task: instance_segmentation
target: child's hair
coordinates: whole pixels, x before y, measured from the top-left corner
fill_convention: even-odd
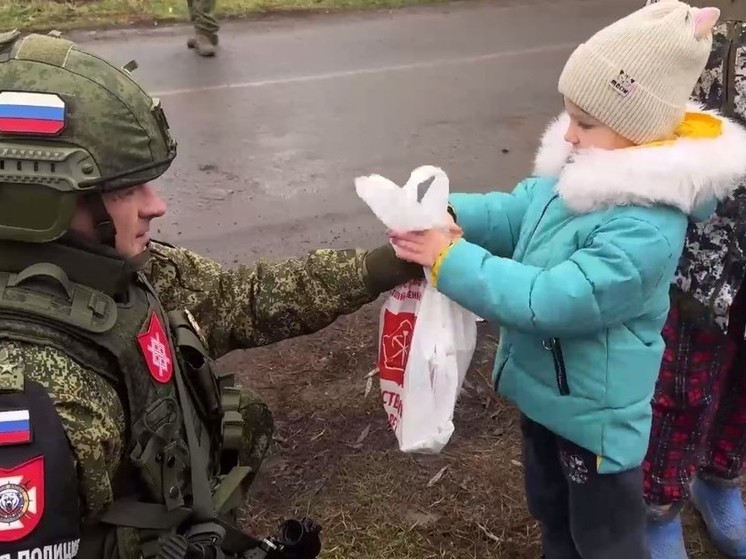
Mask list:
[[[695,8],[676,0],[661,0],[636,11],[601,30],[576,49],[567,61],[559,80],[559,91],[577,106],[622,136],[638,145],[670,136],[682,120],[690,95],[707,62],[712,44],[712,28],[721,13],[717,8]]]

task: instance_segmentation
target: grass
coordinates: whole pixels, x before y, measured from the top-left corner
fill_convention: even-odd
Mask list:
[[[152,24],[162,22],[183,22],[188,20],[187,0],[0,0],[0,31],[17,28],[23,31],[45,32],[52,29],[63,30],[116,27],[134,25]],[[217,0],[216,17],[221,20],[279,12],[329,11],[392,8],[415,4],[442,2],[446,0]]]
[[[276,426],[275,445],[254,484],[240,521],[246,531],[257,536],[273,535],[282,518],[311,516],[322,525],[323,550],[320,559],[537,559],[541,553],[539,528],[526,509],[517,411],[491,391],[490,376],[496,341],[486,325],[481,325],[478,345],[454,418],[456,432],[440,455],[412,455],[399,452],[382,410],[376,381],[366,397],[366,378],[376,355],[377,309],[372,306],[341,320],[320,333],[245,352],[237,352],[221,361],[221,366],[236,372],[245,384],[260,392],[273,410]],[[714,550],[698,516],[687,505],[684,518],[689,559],[725,559]]]

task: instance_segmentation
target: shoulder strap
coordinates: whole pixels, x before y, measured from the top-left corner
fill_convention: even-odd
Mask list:
[[[175,370],[175,380],[181,405],[189,449],[193,499],[192,508],[194,520],[201,522],[215,519],[216,515],[209,480],[207,475],[208,466],[204,452],[200,446],[195,427],[195,419],[192,406],[186,389],[181,370]]]

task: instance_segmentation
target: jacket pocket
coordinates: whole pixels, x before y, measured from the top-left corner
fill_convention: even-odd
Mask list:
[[[570,395],[570,389],[568,384],[566,367],[560,341],[558,338],[554,337],[543,342],[544,348],[552,353],[553,360],[557,384],[560,395]]]

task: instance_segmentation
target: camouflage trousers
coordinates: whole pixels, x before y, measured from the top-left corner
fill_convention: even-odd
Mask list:
[[[272,414],[267,405],[257,393],[242,386],[239,407],[239,411],[244,419],[244,425],[241,448],[239,452],[239,465],[250,467],[252,471],[242,482],[242,489],[246,492],[259,469],[270,446],[274,429],[274,424]]]
[[[190,21],[194,24],[195,29],[198,33],[202,33],[210,37],[216,36],[219,29],[219,25],[214,15],[216,4],[216,0],[187,0],[190,17]]]

